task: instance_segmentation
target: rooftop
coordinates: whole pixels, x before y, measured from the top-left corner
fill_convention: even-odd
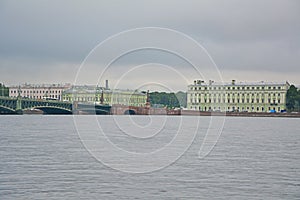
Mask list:
[[[95,94],[96,92],[101,93],[103,90],[103,93],[117,93],[135,94],[146,95],[146,94],[140,91],[136,90],[131,90],[127,89],[127,90],[116,89],[110,90],[112,89],[107,89],[104,87],[90,86],[86,85],[84,86],[74,86],[64,91],[64,93],[75,94]]]
[[[33,84],[23,83],[25,84],[15,85],[9,86],[9,88],[20,88],[18,87],[25,88],[66,88],[71,87],[71,84],[67,83],[63,84]]]
[[[219,82],[209,81],[209,83],[203,82],[205,81],[197,80],[196,81],[194,84],[187,85],[190,86],[271,86],[286,85],[290,85],[287,81],[281,82],[267,82],[263,81],[257,82],[238,82],[234,80],[231,82]]]

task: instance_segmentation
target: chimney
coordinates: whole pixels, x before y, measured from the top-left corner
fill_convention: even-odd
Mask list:
[[[105,85],[105,89],[108,90],[109,88],[108,81],[107,79],[105,83],[107,83]]]

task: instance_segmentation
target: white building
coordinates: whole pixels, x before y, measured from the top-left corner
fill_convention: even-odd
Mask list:
[[[62,100],[62,95],[63,91],[71,87],[71,85],[69,84],[23,84],[19,86],[13,86],[9,87],[9,96],[12,97],[17,97],[20,92],[21,97],[33,99],[45,99]]]
[[[261,82],[251,83],[247,83],[241,82],[237,83],[234,79],[231,83],[214,83],[213,81],[209,81],[209,83],[204,83],[206,82],[200,80],[196,80],[193,84],[188,86],[187,99],[187,108],[191,110],[208,111],[216,111],[255,112],[267,112],[274,111],[279,112],[286,109],[286,95],[290,85],[288,82],[276,83]]]

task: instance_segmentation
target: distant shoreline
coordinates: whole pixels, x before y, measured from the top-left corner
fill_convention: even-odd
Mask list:
[[[160,116],[209,116],[207,117],[214,116],[237,117],[264,117],[291,118],[300,118],[300,113],[265,113],[245,112],[225,112],[227,113],[221,112],[215,112],[187,110],[170,110],[166,112],[161,114],[149,114],[153,116],[155,115]],[[33,111],[32,112],[28,111],[23,113],[25,114],[24,115],[64,115],[66,114],[44,114],[43,112]],[[87,114],[78,114],[81,115],[95,115],[90,113],[85,113]],[[17,114],[0,114],[0,116],[3,115],[19,115]],[[146,115],[138,114],[134,116],[148,116]],[[110,113],[108,116],[112,116]]]
[[[293,118],[300,118],[300,113],[272,113],[246,112],[225,112],[227,113],[221,112],[210,112],[200,111],[186,110],[182,110],[181,113],[182,116],[223,116],[242,117],[274,117]]]

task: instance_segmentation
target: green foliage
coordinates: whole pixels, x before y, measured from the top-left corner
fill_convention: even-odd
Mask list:
[[[292,84],[287,92],[287,95],[286,104],[288,111],[292,112],[293,111],[298,111],[299,113],[300,109],[300,90],[298,89],[293,85]]]
[[[180,91],[176,93],[176,96],[179,102],[181,107],[185,107],[186,109],[187,105],[187,94],[184,92]]]
[[[0,96],[9,96],[9,88],[4,85],[5,84],[0,83]]]
[[[158,92],[154,92],[149,94],[150,96],[150,101],[151,105],[159,105],[170,108],[176,108],[185,107],[186,105],[186,93],[182,92],[174,93]]]

